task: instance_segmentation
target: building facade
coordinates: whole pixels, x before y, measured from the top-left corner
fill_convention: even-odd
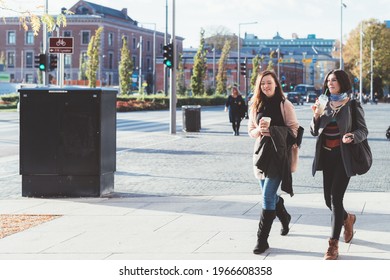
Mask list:
[[[328,39],[316,38],[316,34],[310,34],[305,38],[299,38],[297,34],[293,34],[291,38],[286,39],[282,37],[278,33],[271,39],[260,39],[256,36],[252,34],[245,34],[242,48],[244,52],[251,53],[255,53],[265,57],[269,57],[271,52],[276,53],[277,60],[275,65],[281,69],[280,77],[284,77],[289,80],[287,84],[298,84],[296,77],[301,74],[295,72],[291,78],[287,73],[283,73],[283,68],[289,66],[289,68],[292,66],[297,69],[302,69],[302,77],[302,83],[307,84],[314,85],[317,89],[321,89],[325,75],[330,70],[339,67],[339,57],[333,57],[338,54],[335,39]]]
[[[123,38],[126,39],[134,65],[133,76],[133,87],[137,88],[139,79],[139,73],[141,73],[141,82],[147,85],[147,91],[157,91],[156,82],[163,73],[157,72],[156,61],[162,56],[165,39],[165,33],[156,31],[156,24],[152,23],[143,24],[130,18],[127,14],[127,9],[117,10],[90,2],[80,0],[68,10],[74,13],[67,16],[67,25],[47,33],[49,37],[73,37],[73,54],[64,54],[64,84],[71,84],[81,80],[80,73],[80,65],[87,57],[88,44],[98,28],[103,26],[103,31],[101,35],[101,42],[97,77],[101,85],[110,86],[115,86],[119,84],[119,74],[118,68],[120,61],[120,51],[122,47]],[[18,17],[8,17],[0,22],[0,36],[6,40],[0,40],[0,50],[5,62],[5,71],[9,73],[12,82],[36,83],[38,79],[38,73],[34,65],[34,57],[43,51],[43,33],[42,29],[36,37],[30,29],[26,31],[21,27]],[[182,43],[184,39],[176,36],[176,47],[178,52],[182,52]],[[55,80],[59,74],[54,70],[49,73],[49,80]],[[169,34],[166,40],[170,40]]]

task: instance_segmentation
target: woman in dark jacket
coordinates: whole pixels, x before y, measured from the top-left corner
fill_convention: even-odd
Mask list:
[[[234,84],[231,89],[231,94],[228,98],[225,105],[225,112],[229,111],[229,120],[232,125],[233,131],[233,135],[238,136],[239,134],[240,124],[243,117],[243,113],[245,113],[245,109],[246,107],[245,102],[242,97],[238,89],[238,88],[237,84]]]
[[[318,169],[323,171],[323,185],[325,202],[327,206],[332,212],[332,230],[328,249],[323,259],[330,260],[334,260],[338,258],[338,242],[342,227],[344,224],[344,239],[346,243],[350,242],[353,237],[353,226],[356,220],[356,216],[345,211],[343,203],[343,199],[351,176],[357,175],[352,171],[350,145],[361,142],[367,138],[368,131],[364,119],[364,112],[359,102],[353,103],[356,108],[356,116],[355,116],[357,127],[356,131],[351,131],[352,127],[351,102],[349,95],[351,88],[351,84],[347,73],[339,69],[330,71],[326,76],[323,87],[325,93],[330,99],[322,112],[321,112],[318,99],[312,107],[314,115],[310,126],[311,134],[317,137],[315,155],[313,162],[312,171],[313,177]]]

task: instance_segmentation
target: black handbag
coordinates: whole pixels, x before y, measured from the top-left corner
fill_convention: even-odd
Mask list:
[[[367,173],[371,167],[373,159],[372,158],[372,153],[369,145],[367,139],[366,139],[359,143],[350,143],[352,158],[352,171],[357,174],[360,175]],[[356,100],[351,100],[352,127],[352,131],[357,130],[356,111]]]

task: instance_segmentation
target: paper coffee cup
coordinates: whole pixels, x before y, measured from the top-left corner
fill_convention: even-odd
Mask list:
[[[271,118],[269,117],[262,117],[262,120],[268,123],[272,122],[271,121]]]

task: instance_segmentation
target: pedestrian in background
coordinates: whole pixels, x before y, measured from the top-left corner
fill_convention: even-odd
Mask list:
[[[285,98],[281,85],[273,71],[266,70],[260,73],[257,78],[256,82],[249,116],[248,129],[249,136],[256,139],[254,147],[254,168],[255,176],[259,181],[262,191],[262,211],[258,227],[257,236],[257,243],[253,251],[254,254],[260,254],[264,252],[269,248],[268,237],[274,220],[277,215],[282,224],[281,235],[287,235],[289,231],[289,224],[292,218],[285,208],[283,198],[277,194],[280,183],[282,190],[293,196],[292,183],[292,177],[291,173],[296,167],[298,154],[293,155],[293,149],[299,149],[295,143],[299,126],[293,104]]]
[[[229,120],[232,125],[233,131],[233,135],[238,136],[239,136],[239,134],[240,124],[243,117],[245,117],[246,107],[245,102],[240,93],[237,84],[233,84],[231,88],[231,93],[228,97],[225,106],[225,112],[229,111]]]
[[[324,256],[324,260],[334,260],[338,258],[338,246],[340,234],[344,225],[344,241],[348,243],[352,240],[354,232],[353,227],[356,220],[356,216],[345,211],[343,203],[343,199],[351,176],[357,175],[352,171],[351,160],[351,152],[348,146],[352,143],[358,143],[367,138],[368,131],[364,119],[364,112],[359,102],[356,101],[356,121],[358,128],[352,132],[351,100],[349,96],[351,89],[351,85],[350,80],[346,72],[340,69],[332,70],[326,75],[323,86],[323,94],[328,96],[329,101],[322,107],[318,99],[312,107],[314,115],[311,122],[310,127],[311,134],[317,137],[315,153],[312,169],[313,177],[318,169],[323,171],[323,187],[326,206],[332,211],[331,228],[331,236],[328,241],[329,245],[328,249]]]

